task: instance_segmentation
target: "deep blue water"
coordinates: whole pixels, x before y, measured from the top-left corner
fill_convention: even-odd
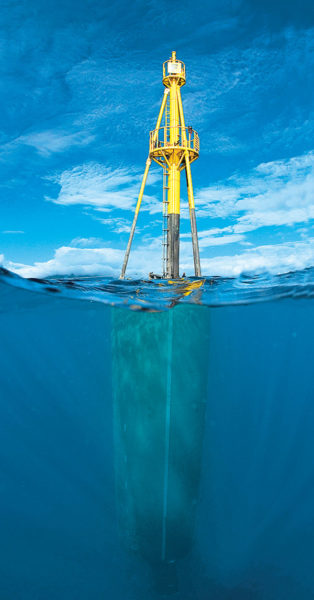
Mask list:
[[[26,281],[3,271],[0,278],[0,516],[0,600],[99,600],[155,600],[170,592],[181,600],[306,600],[314,598],[314,423],[313,348],[314,329],[313,270],[273,278],[267,275],[236,279],[209,278],[200,286],[192,280],[169,285],[162,282],[117,282],[99,278],[81,279],[66,278],[43,282]]]

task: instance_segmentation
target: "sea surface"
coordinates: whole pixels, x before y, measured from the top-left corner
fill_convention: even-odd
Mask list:
[[[184,279],[177,281],[120,281],[97,277],[57,277],[44,280],[25,280],[3,269],[0,276],[0,600],[157,600],[164,597],[182,600],[309,600],[314,598],[314,352],[314,269],[274,276],[264,274],[227,278]]]

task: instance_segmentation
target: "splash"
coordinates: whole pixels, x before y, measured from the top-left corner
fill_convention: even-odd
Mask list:
[[[98,302],[114,306],[127,307],[134,310],[161,311],[182,303],[195,304],[212,307],[245,304],[289,298],[312,298],[314,294],[314,268],[277,275],[272,275],[268,273],[252,274],[244,274],[235,278],[226,278],[217,276],[198,278],[183,278],[176,280],[118,280],[106,277],[89,276],[85,277],[53,277],[45,279],[26,279],[0,267],[0,282],[30,291],[82,300]]]

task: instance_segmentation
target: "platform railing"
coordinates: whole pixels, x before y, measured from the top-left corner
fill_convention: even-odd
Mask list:
[[[150,132],[150,152],[171,147],[180,147],[190,149],[199,154],[199,137],[196,131],[189,127],[185,127],[179,126],[175,127],[177,133],[174,142],[170,141],[170,130],[174,128],[168,126],[166,127],[161,127]]]

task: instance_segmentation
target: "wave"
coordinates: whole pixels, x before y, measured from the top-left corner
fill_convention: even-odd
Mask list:
[[[39,293],[50,295],[61,295],[68,298],[98,302],[109,305],[125,306],[131,309],[148,311],[157,310],[165,310],[181,303],[196,304],[211,307],[271,301],[289,298],[312,298],[314,294],[314,267],[278,275],[272,275],[268,273],[251,274],[243,274],[237,277],[206,276],[199,279],[193,277],[176,280],[130,280],[118,280],[107,277],[93,276],[57,276],[44,279],[24,278],[4,268],[0,268],[0,283]]]

